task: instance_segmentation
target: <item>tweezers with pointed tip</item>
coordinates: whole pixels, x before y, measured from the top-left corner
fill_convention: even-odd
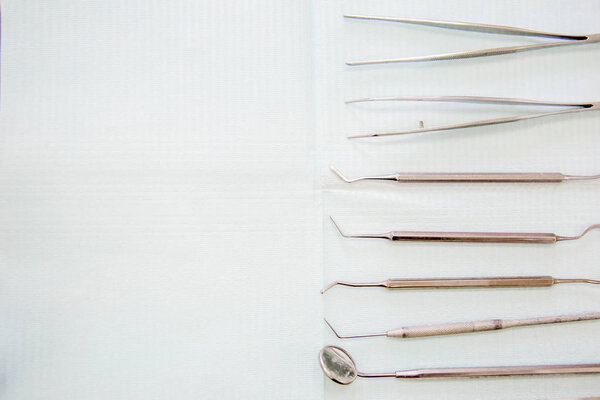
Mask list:
[[[332,166],[330,168],[339,178],[348,183],[351,183],[364,180],[386,180],[400,182],[438,183],[451,182],[468,182],[472,183],[476,182],[495,183],[506,182],[527,183],[558,183],[571,180],[589,180],[600,179],[600,174],[587,176],[566,175],[561,173],[397,173],[389,175],[371,176],[365,176],[351,179],[346,177],[336,167]]]
[[[329,217],[338,231],[344,238],[374,238],[385,239],[393,241],[422,241],[445,242],[475,242],[498,243],[537,243],[552,244],[560,241],[575,240],[579,239],[592,230],[596,229],[600,229],[600,224],[590,225],[582,234],[575,236],[560,236],[554,233],[527,233],[505,232],[434,232],[412,231],[392,231],[384,233],[374,234],[358,234],[350,235],[343,233],[332,217]]]
[[[485,49],[470,51],[424,56],[401,58],[372,60],[348,62],[345,64],[352,66],[374,64],[415,62],[450,60],[508,54],[531,50],[579,44],[600,43],[600,33],[585,35],[571,35],[538,31],[514,27],[474,23],[443,21],[430,20],[356,15],[344,15],[345,18],[380,21],[396,22],[429,26],[441,28],[485,33],[558,39],[558,41],[529,45],[523,45]]]
[[[442,131],[507,123],[554,115],[578,112],[600,110],[600,102],[580,103],[570,103],[550,102],[522,99],[492,97],[472,96],[446,96],[426,97],[422,96],[420,97],[378,97],[358,99],[346,101],[347,104],[352,103],[383,101],[413,101],[446,102],[481,103],[492,104],[527,105],[566,107],[561,110],[499,118],[483,120],[472,121],[464,123],[431,127],[429,128],[421,127],[414,129],[349,136],[350,139],[359,138],[399,135],[438,131]]]

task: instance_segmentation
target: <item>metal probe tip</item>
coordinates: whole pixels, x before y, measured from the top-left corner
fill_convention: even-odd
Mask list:
[[[579,235],[570,237],[571,236],[557,236],[557,241],[572,240],[576,240],[581,238],[591,231],[596,229],[600,229],[600,224],[595,224],[590,226],[586,229]]]
[[[348,183],[351,183],[356,181],[356,179],[352,179],[352,180],[345,177],[336,167],[332,166],[330,166],[331,171],[335,173],[339,178]]]
[[[600,174],[596,175],[581,176],[577,175],[567,175],[565,176],[565,180],[595,180],[600,179]]]
[[[354,283],[342,281],[335,281],[320,291],[321,295],[333,287],[337,285],[339,285],[351,287],[387,287],[387,282],[380,282],[358,283]]]
[[[324,321],[327,325],[332,331],[335,335],[337,337],[341,339],[342,338],[333,327],[327,320],[328,319],[324,318]]]
[[[554,283],[556,284],[567,283],[584,283],[591,284],[600,285],[600,280],[587,279],[581,278],[576,278],[574,279],[554,279]]]
[[[391,175],[369,176],[364,176],[356,178],[350,179],[343,175],[336,167],[332,166],[330,166],[330,168],[339,178],[348,183],[351,183],[364,180],[390,180],[394,181],[398,180],[396,175]]]
[[[330,218],[332,222],[342,237],[347,238],[378,238],[383,239],[392,240],[391,232],[386,233],[382,234],[359,234],[351,235],[343,233],[339,226],[337,224],[331,216],[330,217]]]
[[[320,291],[320,294],[323,294],[330,289],[338,284],[339,282],[335,281],[337,282],[332,282],[331,284],[324,288]]]
[[[340,335],[326,319],[324,317],[324,321],[332,331],[338,339],[344,339],[359,338],[370,337],[387,336],[387,334],[385,333],[364,334],[358,335]]]
[[[338,231],[341,235],[341,236],[346,237],[350,237],[342,232],[342,231],[333,218],[330,215],[330,219]]]

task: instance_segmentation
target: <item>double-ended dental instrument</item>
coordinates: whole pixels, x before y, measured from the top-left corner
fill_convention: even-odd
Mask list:
[[[567,175],[560,173],[397,173],[388,175],[372,176],[365,176],[351,179],[346,177],[336,167],[332,166],[330,168],[339,178],[348,183],[366,180],[393,181],[405,183],[448,183],[452,182],[471,183],[559,183],[567,181],[580,180],[589,180],[600,179],[600,175],[581,176],[571,175]]]
[[[374,64],[418,62],[432,61],[451,60],[508,54],[531,50],[571,45],[596,43],[600,42],[600,33],[585,35],[572,35],[531,30],[514,27],[474,23],[402,18],[356,15],[344,15],[345,18],[375,21],[382,21],[404,23],[473,32],[543,38],[560,39],[556,41],[527,45],[521,45],[506,47],[492,48],[470,51],[424,56],[401,58],[383,59],[347,62],[347,65],[352,66]]]
[[[569,279],[559,279],[549,276],[524,276],[520,277],[488,277],[466,278],[437,278],[415,279],[388,279],[384,281],[376,282],[356,283],[341,281],[335,281],[320,291],[322,295],[336,285],[351,287],[381,287],[389,289],[435,289],[458,288],[498,288],[521,287],[550,287],[556,284],[575,283],[600,284],[600,280],[585,279],[581,278]]]
[[[513,122],[548,116],[577,112],[590,111],[595,111],[600,109],[600,102],[580,103],[571,103],[551,102],[532,100],[508,98],[473,96],[442,96],[432,97],[422,96],[418,97],[402,96],[397,97],[377,97],[358,99],[346,101],[347,104],[354,103],[392,101],[415,101],[438,102],[451,102],[516,105],[549,106],[547,107],[562,107],[558,110],[491,119],[471,121],[463,123],[430,127],[428,128],[421,126],[419,128],[395,131],[374,133],[349,136],[350,139],[411,134],[438,131],[442,131],[500,124]]]
[[[364,373],[358,371],[356,363],[347,351],[340,347],[330,345],[323,347],[319,353],[319,360],[321,368],[327,377],[339,384],[347,385],[355,381],[357,377],[372,378],[388,377],[405,379],[446,378],[472,378],[485,377],[543,375],[570,374],[591,374],[600,373],[600,364],[577,364],[555,365],[513,366],[481,367],[451,368],[440,368],[409,370],[385,373]]]
[[[474,242],[497,243],[535,243],[552,244],[560,241],[575,240],[579,239],[592,230],[596,229],[600,229],[600,224],[591,225],[579,235],[575,236],[562,236],[552,233],[527,233],[505,232],[434,232],[412,231],[392,231],[384,233],[372,234],[355,234],[351,235],[343,233],[332,217],[329,217],[338,231],[344,238],[372,238],[385,239],[393,241],[422,241],[445,242]]]
[[[391,330],[385,332],[353,335],[340,335],[325,318],[325,322],[333,332],[340,339],[375,337],[405,338],[425,337],[491,331],[526,326],[583,321],[596,320],[600,319],[600,312],[585,313],[518,319],[495,319],[461,322],[457,322],[416,326],[409,326]]]

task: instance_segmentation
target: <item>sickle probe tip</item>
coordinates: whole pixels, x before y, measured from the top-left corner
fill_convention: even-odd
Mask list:
[[[344,237],[349,237],[345,234],[344,234],[340,228],[331,216],[330,215],[330,219],[340,234]]]
[[[332,331],[334,333],[336,337],[342,339],[343,337],[339,335],[335,329],[333,327],[327,320],[328,319],[324,318],[324,321],[327,325]]]

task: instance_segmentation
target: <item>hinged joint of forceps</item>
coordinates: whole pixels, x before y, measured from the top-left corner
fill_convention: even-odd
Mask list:
[[[571,35],[531,30],[516,27],[463,22],[441,21],[422,19],[399,18],[357,15],[343,15],[346,18],[366,20],[395,22],[429,26],[434,27],[474,32],[557,39],[560,40],[545,43],[494,48],[434,55],[413,57],[384,59],[349,62],[345,63],[350,66],[376,64],[413,62],[436,61],[480,57],[507,54],[539,49],[569,45],[595,43],[600,42],[600,33],[585,35]]]

